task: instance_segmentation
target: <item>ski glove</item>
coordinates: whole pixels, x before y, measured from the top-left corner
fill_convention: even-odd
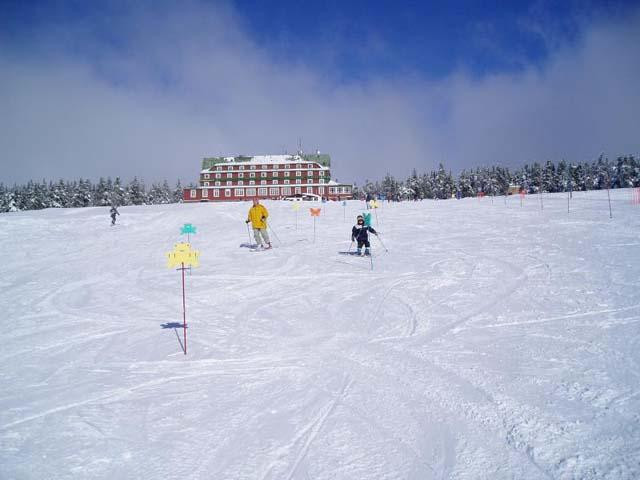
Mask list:
[[[248,219],[244,222],[247,224],[251,221]]]

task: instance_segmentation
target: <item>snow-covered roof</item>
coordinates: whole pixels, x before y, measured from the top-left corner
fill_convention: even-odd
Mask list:
[[[303,159],[298,155],[257,155],[253,156],[249,163],[272,163],[295,162],[299,162]]]
[[[243,160],[237,160],[239,157],[219,157],[224,158],[224,162],[218,161],[214,163],[205,163],[203,168],[200,173],[211,173],[215,168],[215,167],[227,165],[254,165],[258,166],[265,165],[269,166],[281,164],[306,164],[301,168],[307,168],[306,163],[317,163],[319,168],[325,170],[330,170],[329,166],[323,164],[314,159],[304,158],[298,155],[261,155],[263,156],[245,157],[240,157]]]
[[[209,157],[204,158],[202,164],[202,172],[207,171],[214,166],[229,164],[253,165],[272,164],[301,163],[301,162],[318,163],[324,167],[330,167],[330,155],[326,154],[321,154],[319,151],[314,154],[290,154],[268,155],[259,155],[249,156],[245,155],[233,156]]]
[[[226,163],[252,164],[273,163],[299,162],[303,160],[299,155],[254,155],[256,156],[228,157],[222,157]]]

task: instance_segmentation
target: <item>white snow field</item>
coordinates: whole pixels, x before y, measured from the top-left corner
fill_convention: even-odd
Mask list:
[[[0,215],[0,246],[3,252],[0,280],[0,479],[546,479],[638,479],[640,470],[640,206],[632,205],[630,190],[611,191],[613,216],[610,220],[606,191],[575,193],[568,214],[566,195],[552,195],[528,196],[520,207],[520,197],[411,202],[383,205],[374,221],[389,252],[374,238],[373,272],[369,259],[336,254],[349,248],[351,225],[365,204],[352,200],[344,211],[340,203],[324,204],[314,244],[312,221],[305,203],[299,213],[297,231],[291,202],[267,202],[275,249],[258,253],[239,246],[249,240],[245,220],[249,203],[122,207],[117,227],[111,227],[107,208],[60,209]],[[197,226],[191,245],[201,252],[201,266],[187,276],[188,355],[181,350],[182,330],[161,326],[182,321],[181,273],[167,268],[165,253],[172,250],[184,222]]]

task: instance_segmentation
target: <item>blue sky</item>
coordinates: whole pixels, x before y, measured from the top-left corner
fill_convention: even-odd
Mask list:
[[[237,0],[225,2],[1,2],[0,14],[0,99],[7,113],[0,122],[0,154],[9,165],[0,178],[5,183],[39,177],[118,176],[192,180],[196,176],[200,158],[207,155],[293,152],[300,136],[306,149],[320,149],[333,154],[336,173],[349,182],[381,177],[388,171],[402,177],[412,169],[429,170],[441,162],[454,171],[489,164],[516,166],[533,160],[590,159],[604,151],[612,155],[640,150],[629,123],[640,102],[635,84],[639,69],[639,2],[390,2],[359,1],[273,2]]]
[[[546,50],[543,38],[528,28],[524,22],[532,7],[526,2],[369,2],[363,1],[283,2],[273,6],[267,2],[240,0],[234,3],[257,40],[280,58],[316,56],[321,60],[327,57],[327,46],[340,45],[334,58],[329,58],[339,70],[342,80],[361,79],[370,75],[393,75],[397,72],[417,70],[431,77],[440,77],[463,65],[478,74],[497,70],[518,68],[522,60],[542,61]],[[574,12],[567,2],[542,12],[547,15],[570,21]]]
[[[302,62],[328,72],[341,82],[359,81],[378,75],[389,76],[418,72],[432,78],[446,76],[456,69],[464,68],[476,75],[520,69],[532,63],[543,63],[549,54],[549,42],[574,42],[581,32],[579,23],[595,17],[624,14],[635,2],[618,0],[604,2],[568,1],[556,2],[404,1],[284,1],[236,0],[229,3],[198,1],[203,7],[224,5],[235,12],[239,26],[278,63]],[[121,21],[129,14],[130,2],[32,1],[3,1],[3,28],[5,41],[37,48],[40,29],[69,26],[90,30],[95,49],[128,48],[126,38],[127,28]],[[153,16],[153,10],[179,5],[179,2],[137,2]],[[73,46],[82,55],[83,44]]]

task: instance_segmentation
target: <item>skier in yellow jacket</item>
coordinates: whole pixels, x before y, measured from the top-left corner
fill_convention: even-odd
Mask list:
[[[266,244],[266,249],[271,248],[271,243],[267,231],[267,225],[266,220],[268,216],[268,210],[261,204],[257,198],[253,198],[253,206],[250,208],[246,222],[247,224],[251,222],[253,229],[254,237],[258,247],[263,247],[263,239]]]

